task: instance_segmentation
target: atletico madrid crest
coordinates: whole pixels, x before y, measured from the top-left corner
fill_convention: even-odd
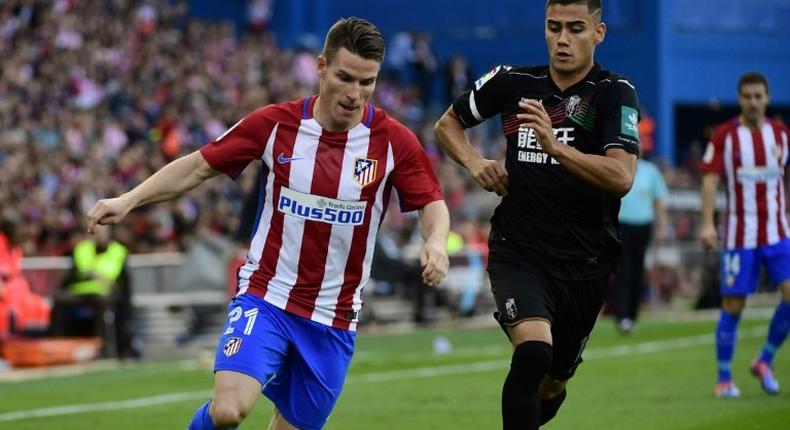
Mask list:
[[[356,158],[354,165],[354,179],[363,187],[364,187],[374,181],[376,177],[377,167],[377,160],[362,158]]]
[[[223,352],[226,357],[230,357],[239,351],[242,339],[238,337],[232,337],[227,339],[223,347]]]

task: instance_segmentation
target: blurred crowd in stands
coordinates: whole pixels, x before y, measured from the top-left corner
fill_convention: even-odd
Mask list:
[[[316,91],[315,56],[320,47],[312,46],[297,50],[282,51],[259,18],[267,16],[259,10],[251,18],[250,27],[240,38],[231,24],[202,22],[189,18],[186,2],[156,1],[33,1],[13,0],[0,3],[0,49],[3,53],[0,92],[0,218],[18,225],[19,242],[25,256],[66,255],[83,231],[84,213],[97,199],[123,193],[169,161],[202,146],[255,108],[312,94]],[[487,217],[495,201],[479,192],[451,163],[445,163],[433,142],[430,108],[422,89],[438,67],[427,41],[405,33],[394,38],[387,70],[379,83],[374,103],[397,115],[420,135],[437,166],[459,228],[472,231]],[[174,202],[138,210],[116,232],[132,253],[184,250],[195,233],[203,229],[232,235],[237,229],[244,194],[255,184],[255,168],[249,168],[238,184],[221,179]],[[452,61],[447,72],[455,75],[443,105],[471,83],[471,74],[460,56]],[[398,216],[389,223],[394,229],[410,224]],[[487,144],[486,149],[501,151],[501,143]]]
[[[6,0],[0,3],[0,51],[3,55],[0,88],[0,219],[16,224],[19,244],[25,256],[65,256],[82,235],[85,211],[99,198],[121,194],[174,158],[198,149],[255,108],[316,93],[315,57],[321,47],[308,39],[301,49],[282,50],[267,27],[269,0],[251,1],[249,27],[242,32],[230,24],[191,20],[186,2],[159,0],[134,1]],[[432,130],[433,120],[484,71],[472,71],[463,55],[442,62],[432,51],[429,36],[404,32],[389,38],[387,58],[373,101],[401,120],[421,138],[441,179],[453,219],[453,229],[467,245],[485,247],[487,221],[498,200],[493,194],[484,192],[436,147]],[[196,234],[207,231],[234,236],[245,219],[241,219],[243,201],[257,181],[256,168],[248,168],[237,183],[219,178],[173,202],[136,210],[115,233],[132,253],[185,250]],[[701,151],[693,152],[689,160],[676,168],[660,163],[670,189],[698,189],[699,178],[696,167]],[[503,158],[505,142],[494,121],[470,132],[471,142],[490,158]],[[667,237],[687,241],[696,235],[695,211],[673,212]],[[402,244],[418,237],[412,232],[414,223],[393,206],[384,230]]]

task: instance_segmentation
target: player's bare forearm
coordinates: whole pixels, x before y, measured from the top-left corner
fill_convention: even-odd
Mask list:
[[[702,217],[699,238],[703,246],[707,249],[712,249],[716,247],[718,241],[716,228],[714,224],[714,220],[715,200],[719,179],[718,175],[708,173],[703,176],[701,192],[702,208]]]
[[[557,144],[550,155],[569,171],[589,183],[619,197],[626,195],[632,186],[636,169],[637,157],[621,149],[608,149],[605,156],[583,153],[570,146]]]
[[[443,200],[438,200],[428,204],[420,210],[420,226],[423,239],[427,242],[431,242],[441,244],[443,248],[446,243],[449,232],[449,210]]]
[[[420,262],[423,269],[421,277],[423,282],[432,286],[438,285],[446,275],[449,267],[449,262],[446,251],[446,243],[449,230],[449,212],[443,200],[437,200],[423,207],[420,212],[420,220],[421,232],[425,241],[420,253]]]
[[[116,224],[135,208],[145,204],[169,200],[195,187],[208,178],[220,173],[211,168],[199,152],[195,152],[170,163],[130,191],[116,198],[104,199],[97,202],[87,213],[87,232],[93,233],[96,225]]]
[[[133,189],[121,196],[131,202],[133,208],[148,204],[170,200],[179,196],[185,192],[194,188],[209,178],[215,176],[220,173],[210,167],[198,150],[188,155],[171,162]]]
[[[704,175],[702,179],[701,196],[701,221],[703,225],[713,226],[714,220],[715,199],[719,181],[718,175],[709,173]]]
[[[439,146],[455,161],[459,164],[468,168],[470,163],[483,158],[470,143],[465,135],[463,126],[450,107],[434,125],[434,132]]]
[[[455,161],[468,169],[476,183],[488,191],[492,191],[501,196],[506,194],[508,184],[507,173],[502,165],[495,160],[485,159],[469,142],[465,134],[464,129],[460,121],[451,108],[435,123],[434,130],[439,146]]]
[[[655,234],[656,240],[660,242],[664,240],[668,223],[667,204],[661,199],[654,199],[654,210],[656,215],[655,230]]]
[[[665,202],[661,199],[654,199],[654,209],[656,216],[656,222],[660,224],[664,224],[665,225],[668,221],[667,206]]]

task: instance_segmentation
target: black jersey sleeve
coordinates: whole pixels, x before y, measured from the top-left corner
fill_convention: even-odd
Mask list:
[[[604,151],[615,148],[619,148],[638,156],[640,152],[638,124],[640,117],[640,108],[634,85],[624,78],[612,77],[612,81],[606,90],[606,94],[601,98],[602,128],[602,143]]]
[[[453,110],[465,128],[473,127],[499,113],[512,95],[510,80],[507,76],[512,67],[500,65],[491,70],[475,82],[473,88],[459,96],[453,104]]]

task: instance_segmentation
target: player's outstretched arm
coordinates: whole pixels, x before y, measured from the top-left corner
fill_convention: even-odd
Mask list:
[[[420,253],[420,259],[423,270],[422,275],[423,282],[431,286],[436,286],[442,281],[447,273],[449,262],[446,250],[447,237],[449,232],[449,212],[444,200],[438,200],[428,204],[419,211],[421,232],[425,242]]]
[[[506,194],[508,181],[506,169],[497,161],[483,158],[469,142],[464,132],[463,126],[451,108],[435,123],[434,130],[439,146],[455,161],[468,169],[474,180],[487,191],[492,191],[501,196]]]
[[[706,173],[703,177],[702,181],[701,196],[702,203],[701,220],[701,225],[699,235],[699,239],[706,249],[712,249],[716,247],[717,243],[717,233],[714,219],[715,199],[719,181],[719,176],[714,173]]]
[[[172,199],[197,186],[210,177],[217,176],[219,172],[211,168],[198,150],[188,155],[173,161],[165,166],[143,182],[128,192],[118,197],[98,201],[87,213],[88,220],[87,231],[92,234],[97,224],[116,224],[128,214],[132,209],[146,204],[159,202]]]

